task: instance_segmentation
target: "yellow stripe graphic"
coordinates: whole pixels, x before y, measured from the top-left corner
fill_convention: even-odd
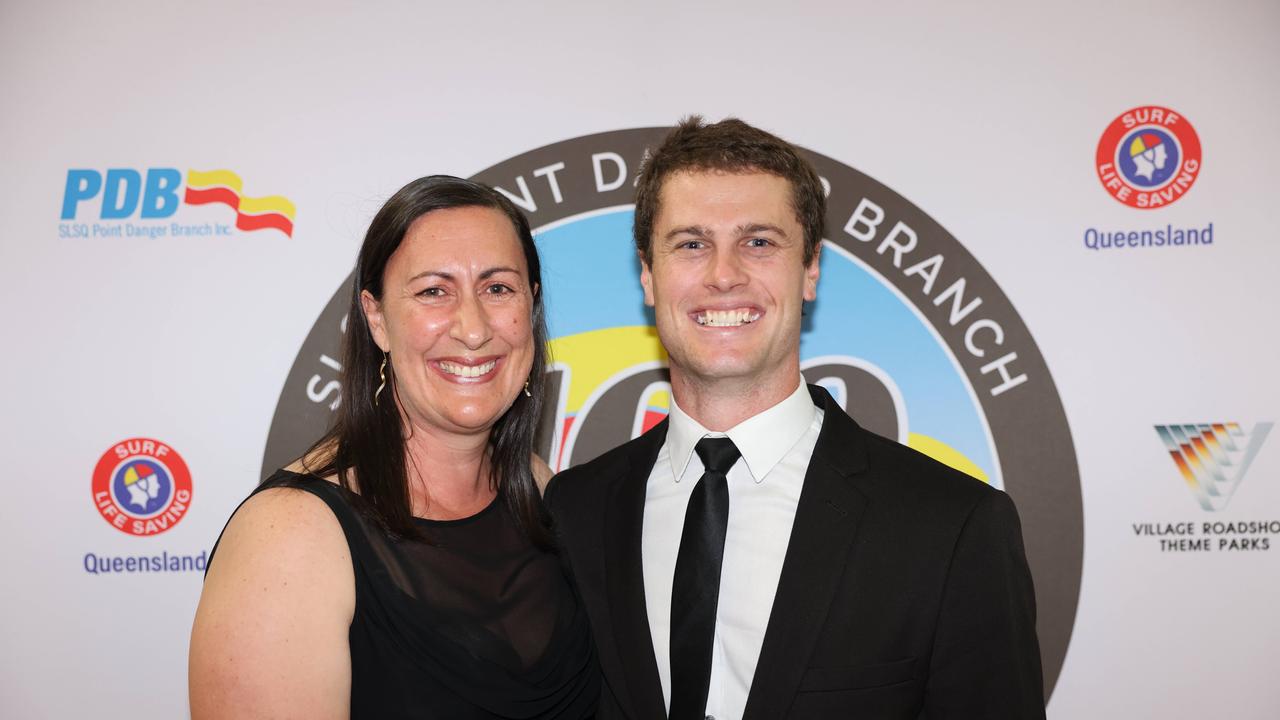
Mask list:
[[[296,207],[288,198],[278,196],[266,196],[257,198],[242,196],[239,209],[242,214],[258,215],[270,212],[278,213],[286,216],[292,221],[296,216]]]
[[[242,193],[242,180],[237,174],[228,170],[201,171],[189,170],[187,178],[187,186],[197,190],[221,186],[231,189],[238,194]]]

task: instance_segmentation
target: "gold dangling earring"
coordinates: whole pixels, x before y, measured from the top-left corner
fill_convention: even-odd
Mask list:
[[[376,390],[375,389],[374,400],[375,407],[378,406],[380,394],[386,385],[385,369],[387,364],[387,353],[384,351],[384,356],[379,369],[380,384]]]
[[[528,379],[524,385],[523,393],[526,397],[531,398],[532,394],[529,388],[529,383]]]

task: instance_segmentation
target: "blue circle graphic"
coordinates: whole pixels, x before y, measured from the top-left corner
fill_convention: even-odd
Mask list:
[[[1176,173],[1180,167],[1181,157],[1178,144],[1170,134],[1159,128],[1147,126],[1136,129],[1125,135],[1118,148],[1118,168],[1126,180],[1134,186],[1146,189],[1159,187],[1167,183]]]
[[[117,503],[127,514],[139,517],[146,517],[154,514],[168,506],[173,492],[173,480],[164,466],[152,460],[141,458],[136,458],[122,464],[116,471],[112,479],[112,492]],[[131,477],[138,478],[134,483],[127,482]]]

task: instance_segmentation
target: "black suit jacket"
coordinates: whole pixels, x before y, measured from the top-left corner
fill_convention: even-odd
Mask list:
[[[910,449],[861,429],[821,387],[809,386],[815,403],[825,411],[822,429],[806,473],[786,556],[744,716],[745,720],[788,718],[1044,718],[1044,706],[1033,591],[1016,510],[1007,495]],[[590,462],[558,474],[545,494],[564,554],[591,619],[605,680],[598,717],[646,720],[666,717],[647,616],[641,559],[641,534],[646,482],[667,433],[665,421],[646,434]]]

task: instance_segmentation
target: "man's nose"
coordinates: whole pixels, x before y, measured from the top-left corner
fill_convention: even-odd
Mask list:
[[[747,275],[736,245],[725,245],[721,244],[714,248],[709,268],[707,282],[708,286],[721,291],[729,291],[747,282]]]

